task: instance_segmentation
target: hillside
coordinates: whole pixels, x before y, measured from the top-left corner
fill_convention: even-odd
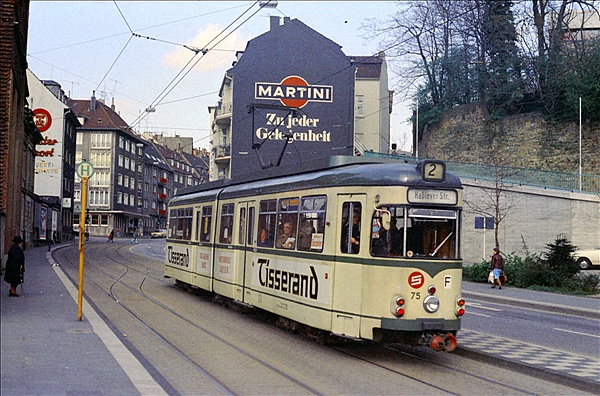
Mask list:
[[[486,108],[478,104],[469,104],[447,110],[439,123],[425,128],[419,150],[419,156],[464,162],[497,164],[523,168],[530,168],[560,172],[579,173],[579,122],[564,124],[547,121],[541,113],[530,113],[513,116],[492,122]],[[591,124],[584,119],[582,127],[582,173],[587,174],[600,175],[600,125]]]

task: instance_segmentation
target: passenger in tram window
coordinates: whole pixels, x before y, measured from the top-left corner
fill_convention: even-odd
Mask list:
[[[422,221],[414,219],[408,218],[409,223],[410,221],[407,236],[407,255],[412,256],[424,256],[423,237],[423,228]]]
[[[346,223],[343,225],[342,232],[342,242],[341,251],[344,253],[348,253],[348,245],[350,244],[352,254],[358,254],[360,249],[360,209],[353,213],[350,239],[348,240],[350,225]]]
[[[373,224],[371,246],[371,254],[375,256],[387,256],[389,251],[388,240],[388,231],[383,225],[379,218],[373,218]]]
[[[291,222],[285,222],[281,231],[277,238],[276,247],[279,248],[290,249],[294,249],[295,245],[295,239]]]
[[[263,247],[272,247],[272,243],[270,240],[268,231],[266,228],[262,228],[260,232],[258,243],[258,246]]]
[[[402,255],[403,253],[404,226],[403,222],[403,218],[398,218],[397,221],[392,221],[392,224],[390,232],[391,241],[390,254],[395,255]],[[398,223],[400,225],[398,228]]]
[[[316,232],[316,231],[309,219],[307,221],[306,219],[300,227],[298,235],[298,248],[301,250],[310,250],[312,241],[312,234]]]

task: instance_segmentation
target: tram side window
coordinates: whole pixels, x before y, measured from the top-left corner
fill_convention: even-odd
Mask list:
[[[258,238],[257,245],[260,247],[273,247],[276,225],[277,200],[265,200],[260,202],[259,207],[258,230]]]
[[[342,204],[341,241],[341,252],[344,253],[358,254],[360,250],[360,231],[361,225],[360,221],[361,217],[361,202],[346,202]]]
[[[222,206],[221,213],[219,239],[219,243],[225,243],[230,244],[232,241],[233,221],[234,213],[234,204],[223,204]]]
[[[212,206],[204,206],[202,209],[202,222],[200,234],[200,242],[210,242],[210,235],[212,215]]]
[[[254,206],[249,208],[248,217],[248,223],[247,240],[247,244],[251,245],[252,243],[253,245],[254,235],[254,228],[255,214],[255,210]]]
[[[296,245],[298,212],[299,206],[299,198],[287,198],[285,199],[280,199],[278,203],[277,222],[277,226],[276,247],[286,249],[294,249]]]
[[[316,196],[314,197],[303,197],[301,201],[300,213],[298,231],[298,242],[297,244],[298,250],[305,250],[322,252],[323,248],[327,200],[326,196]]]
[[[240,208],[239,225],[239,234],[238,243],[242,245],[244,244],[245,229],[246,223],[246,210],[245,206]]]
[[[201,227],[201,211],[197,211],[196,214],[196,225],[195,240],[199,240]]]
[[[193,208],[184,208],[180,209],[174,209],[170,211],[170,217],[169,221],[170,227],[170,237],[175,239],[190,240],[192,235],[193,213]]]

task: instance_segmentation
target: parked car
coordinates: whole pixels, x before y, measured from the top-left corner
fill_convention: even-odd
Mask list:
[[[150,234],[151,238],[166,238],[167,236],[167,230],[165,229],[157,229]]]
[[[594,266],[600,266],[600,246],[599,248],[588,250],[578,250],[574,252],[574,256],[577,262],[581,269],[588,269]]]

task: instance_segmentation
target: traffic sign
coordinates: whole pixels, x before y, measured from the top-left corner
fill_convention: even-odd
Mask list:
[[[91,163],[87,162],[83,162],[79,164],[78,164],[76,168],[77,175],[81,178],[88,178],[92,176],[94,172],[94,169]]]

